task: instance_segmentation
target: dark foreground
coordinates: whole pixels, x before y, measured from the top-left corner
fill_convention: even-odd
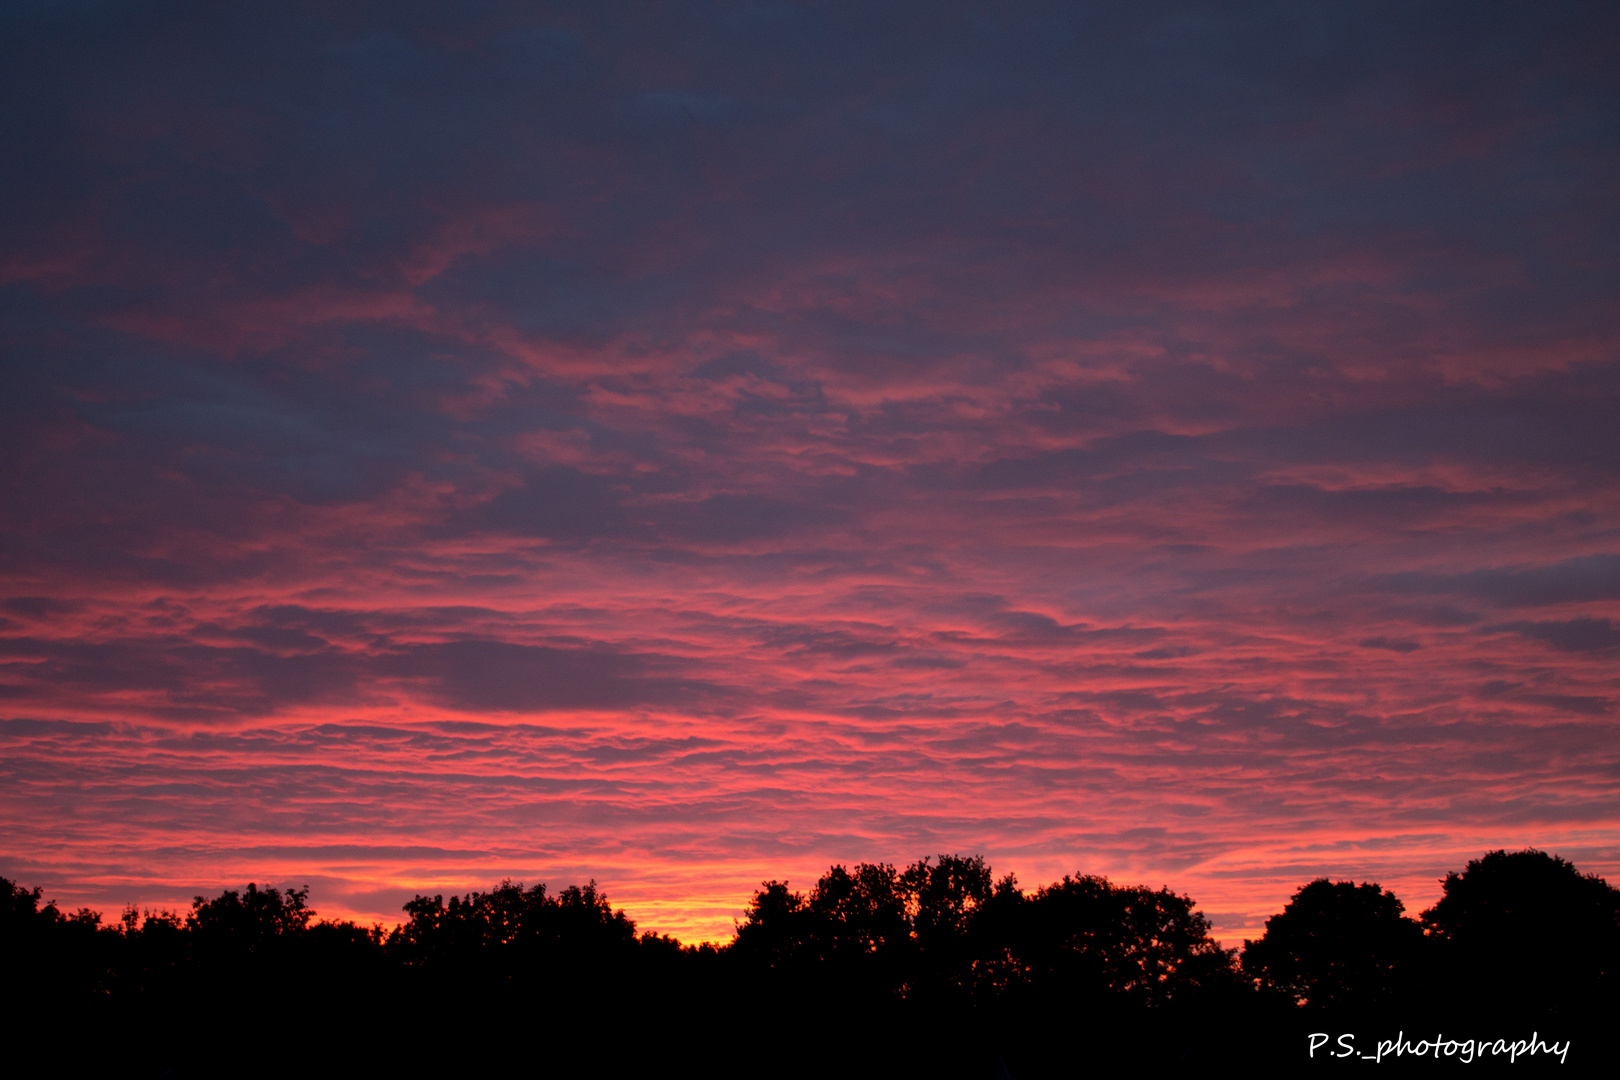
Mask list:
[[[1383,1048],[1377,1072],[1442,1069],[1583,1072],[1607,1067],[1617,1030],[1620,891],[1550,855],[1493,852],[1448,877],[1441,901],[1415,921],[1378,885],[1311,881],[1243,952],[1220,949],[1189,897],[1080,876],[1027,892],[977,859],[942,855],[901,870],[883,864],[833,868],[806,894],[770,881],[754,897],[733,941],[721,949],[643,933],[591,885],[553,892],[508,883],[463,897],[416,897],[394,931],[315,919],[302,890],[248,889],[196,900],[185,915],[129,911],[113,926],[87,909],[67,915],[32,891],[0,878],[0,943],[9,1062],[32,1074],[148,1077],[439,1074],[804,1076],[1025,1077],[1237,1071],[1253,1074],[1362,1071]]]

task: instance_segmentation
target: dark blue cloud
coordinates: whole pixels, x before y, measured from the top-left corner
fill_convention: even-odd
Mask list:
[[[1399,639],[1380,636],[1361,640],[1359,644],[1364,648],[1383,650],[1399,653],[1408,653],[1416,651],[1422,647],[1421,643],[1410,639]]]
[[[482,344],[359,315],[231,362],[105,330],[106,319],[137,314],[186,322],[235,302],[403,288],[429,305],[559,342],[598,342],[630,330],[678,340],[732,287],[787,264],[947,241],[955,253],[929,265],[936,302],[987,311],[1033,287],[1181,280],[1297,261],[1317,238],[1370,228],[1376,237],[1440,229],[1435,279],[1409,282],[1528,343],[1606,325],[1594,318],[1615,219],[1597,200],[1613,162],[1612,19],[1595,9],[1456,13],[1426,8],[1179,7],[1133,11],[1057,7],[884,9],[831,5],[777,12],[696,8],[635,19],[588,5],[480,9],[451,19],[427,9],[233,11],[142,5],[11,13],[15,143],[4,220],[24,263],[76,256],[110,262],[66,288],[13,285],[38,329],[8,342],[19,416],[72,416],[121,439],[105,469],[81,463],[87,480],[127,489],[133,471],[178,468],[208,491],[141,493],[193,521],[233,486],[315,502],[369,501],[413,470],[468,483],[452,459],[507,466],[494,434],[581,419],[568,391],[485,408],[473,428],[446,420],[441,407],[505,362]],[[1142,430],[1082,461],[989,465],[984,484],[1022,484],[1075,469],[1108,475],[1124,496],[1207,479],[1233,451],[1249,460],[1410,460],[1441,455],[1614,470],[1618,451],[1603,426],[1616,392],[1613,366],[1584,368],[1593,397],[1518,385],[1504,396],[1415,387],[1434,402],[1363,406],[1292,430],[1249,420],[1249,379],[1205,365],[1145,368],[1135,382],[1048,389],[1033,420],[1059,428],[1107,418]],[[1026,362],[1018,334],[820,309],[794,314],[792,329],[850,370],[901,372],[970,346],[989,364]],[[424,285],[408,287],[403,266],[467,215],[520,203],[545,208],[541,232],[473,244]],[[1041,316],[1048,329],[1076,335],[1165,326],[1165,306],[1145,293],[1136,311],[1069,301]],[[760,534],[795,513],[763,491],[723,496],[690,535]],[[1327,289],[1314,303],[1332,319],[1348,304],[1371,305],[1362,332],[1395,346],[1411,331],[1399,310],[1355,284]],[[1144,470],[1142,451],[1165,415],[1237,429],[1158,456],[1183,472]],[[1308,379],[1314,359],[1250,331],[1246,352],[1289,380]],[[1470,283],[1467,249],[1518,260],[1534,286]],[[941,417],[893,411],[871,433],[934,430]],[[536,520],[515,494],[484,514],[495,529]],[[600,492],[574,515],[600,515],[603,536],[624,535]],[[1266,493],[1286,506],[1322,497],[1297,487]],[[769,312],[737,310],[737,326],[772,324]],[[580,527],[538,524],[539,534],[585,537]],[[1444,496],[1409,492],[1395,497],[1437,508]]]
[[[1558,650],[1576,653],[1594,652],[1599,653],[1620,649],[1620,631],[1609,618],[1582,618],[1558,621],[1514,622],[1485,629],[1516,633],[1526,638],[1543,642]]]
[[[498,641],[469,640],[410,646],[381,659],[377,666],[390,675],[429,681],[431,694],[450,707],[471,712],[492,711],[614,710],[644,707],[699,707],[726,695],[718,686],[680,676],[680,666],[667,658],[602,650],[521,645]]]
[[[1529,607],[1620,599],[1620,554],[1599,554],[1572,558],[1544,566],[1517,566],[1482,569],[1451,575],[1411,572],[1390,575],[1386,580],[1391,589],[1403,592],[1459,595],[1508,607]]]

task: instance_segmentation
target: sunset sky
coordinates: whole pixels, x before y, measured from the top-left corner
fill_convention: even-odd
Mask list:
[[[1492,848],[1536,846],[1620,878],[1620,13],[1614,4],[151,4],[89,1],[0,7],[0,872],[68,905],[170,907],[246,881],[308,887],[321,914],[393,923],[413,893],[593,879],[645,929],[723,941],[762,878],[807,886],[830,864],[975,852],[1030,887],[1076,871],[1190,893],[1234,946],[1314,875],[1382,881],[1417,911],[1435,902],[1439,876]]]

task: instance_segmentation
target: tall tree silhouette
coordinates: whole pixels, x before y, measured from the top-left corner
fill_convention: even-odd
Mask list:
[[[961,997],[972,989],[973,967],[979,950],[979,915],[993,895],[993,874],[981,856],[941,855],[934,859],[925,858],[910,866],[900,877],[900,885],[908,909],[918,960],[908,988],[915,993]]]
[[[1412,975],[1424,937],[1420,923],[1404,916],[1404,904],[1376,883],[1335,882],[1319,877],[1298,889],[1282,912],[1268,919],[1261,939],[1243,942],[1242,971],[1266,989],[1314,1009],[1371,1008],[1393,1004]]]
[[[803,894],[791,891],[787,882],[773,880],[765,882],[751,897],[743,919],[737,926],[731,949],[732,954],[748,962],[758,969],[781,971],[803,964],[810,959],[804,946],[811,937],[811,914]]]
[[[980,856],[942,855],[923,859],[900,871],[888,864],[833,865],[806,896],[792,891],[785,882],[770,881],[754,894],[731,949],[740,960],[804,978],[843,980],[865,992],[905,996],[965,990],[972,982],[975,917],[992,895],[991,871]]]
[[[101,998],[109,991],[114,972],[112,958],[102,943],[109,933],[99,913],[83,908],[65,915],[54,901],[42,902],[42,889],[26,889],[0,876],[0,972],[8,1013],[32,1010],[36,1002],[53,1001],[66,1008]]]
[[[1147,1007],[1162,1006],[1177,997],[1231,981],[1232,954],[1210,936],[1210,924],[1187,896],[1140,886],[1118,886],[1098,876],[1066,876],[1060,882],[1037,889],[1024,903],[1001,914],[1012,923],[1001,932],[1022,969],[1021,982],[1044,997],[1098,1001],[1105,999]]]
[[[387,949],[407,966],[435,975],[521,983],[532,989],[587,971],[599,980],[628,962],[637,942],[634,923],[621,911],[615,911],[593,882],[551,895],[543,883],[527,888],[507,880],[488,891],[449,898],[418,896],[403,906],[408,919],[388,937]]]
[[[308,889],[290,889],[285,892],[272,887],[262,889],[250,882],[242,893],[227,889],[214,899],[197,896],[186,918],[186,926],[197,948],[210,952],[241,954],[253,954],[273,949],[286,938],[302,935],[315,913],[306,905]]]
[[[840,865],[833,866],[817,883],[806,902],[807,944],[830,980],[858,988],[866,995],[885,995],[901,991],[916,952],[908,909],[908,892],[900,874],[889,864],[858,864],[852,873]]]
[[[1597,875],[1583,874],[1563,858],[1529,848],[1519,852],[1494,851],[1445,876],[1441,900],[1421,915],[1451,996],[1474,1011],[1530,1021],[1539,1016],[1570,1020],[1611,1014],[1620,1000],[1620,892]]]

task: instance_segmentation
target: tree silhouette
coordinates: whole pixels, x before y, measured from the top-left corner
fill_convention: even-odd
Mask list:
[[[811,915],[803,895],[790,890],[788,883],[772,880],[763,883],[751,898],[743,920],[736,928],[732,949],[732,954],[764,969],[783,970],[808,960],[804,946],[810,938]]]
[[[1243,942],[1242,971],[1264,988],[1314,1009],[1367,1008],[1391,1004],[1400,996],[1404,982],[1410,979],[1423,936],[1421,925],[1405,916],[1402,901],[1375,883],[1335,882],[1319,877],[1298,889],[1281,913],[1268,919],[1261,939]]]
[[[289,889],[285,893],[275,888],[262,889],[250,882],[242,894],[230,889],[210,901],[199,895],[194,898],[192,910],[186,917],[186,927],[197,946],[208,951],[253,954],[273,948],[282,938],[303,934],[315,913],[306,904],[308,889]]]
[[[785,882],[768,881],[754,894],[731,948],[745,962],[817,980],[840,979],[867,994],[909,996],[962,990],[972,984],[974,918],[991,895],[991,873],[981,857],[942,855],[920,860],[902,872],[888,864],[858,864],[853,871],[836,864],[821,877],[807,896],[791,891]]]
[[[1042,1075],[1072,1067],[1077,1044],[1095,1069],[1187,1064],[1235,1028],[1291,1033],[1306,1009],[1406,1008],[1421,995],[1458,1004],[1449,1020],[1578,1023],[1613,1013],[1620,954],[1620,891],[1546,853],[1493,851],[1446,878],[1442,899],[1416,924],[1380,885],[1321,879],[1303,885],[1257,941],[1245,942],[1241,975],[1187,895],[1078,874],[1026,893],[1010,874],[997,880],[981,856],[937,855],[901,868],[883,862],[831,866],[806,893],[769,880],[754,894],[729,946],[688,948],[667,935],[645,934],[591,882],[557,891],[510,882],[456,896],[414,896],[393,932],[318,919],[304,890],[249,886],[195,899],[185,917],[127,909],[112,925],[85,908],[68,915],[37,890],[0,878],[0,959],[6,1016],[29,1030],[62,1011],[88,1032],[80,1057],[181,1076],[264,1071],[313,1056],[352,1072],[425,1070],[461,1061],[471,1044],[485,1063],[549,1061],[554,1068],[642,1073],[694,1054],[710,1072],[803,1075],[831,1070],[987,1077],[1001,1060],[1012,1075]],[[724,1039],[692,1041],[718,1014],[727,1019]],[[918,1058],[920,1046],[951,1047],[951,1053]]]
[[[102,999],[108,992],[115,972],[102,942],[112,931],[102,926],[102,915],[85,908],[65,915],[54,901],[41,903],[42,889],[28,890],[0,876],[0,971],[6,972],[0,983],[4,984],[8,1012],[29,1008],[32,999],[52,999],[66,1006]]]
[[[978,915],[993,895],[992,873],[983,858],[941,854],[934,861],[924,857],[899,876],[918,953],[918,965],[911,988],[914,992],[959,995],[970,989],[978,935],[974,932]]]
[[[1022,969],[1024,986],[1043,995],[1096,1001],[1103,999],[1149,1007],[1165,1005],[1175,997],[1230,980],[1232,955],[1209,936],[1210,924],[1186,896],[1139,886],[1118,886],[1099,876],[1066,876],[1060,882],[1040,888],[1009,913],[1016,922],[1003,934]]]
[[[450,898],[417,896],[403,906],[409,919],[388,936],[386,948],[397,960],[437,986],[464,979],[475,979],[491,994],[505,985],[527,994],[553,998],[568,993],[568,984],[601,987],[620,975],[634,961],[638,943],[634,921],[612,907],[593,882],[551,895],[543,883],[527,888],[507,880],[490,890]]]
[[[1449,995],[1474,1011],[1531,1020],[1537,1016],[1568,1019],[1609,1014],[1620,1001],[1620,892],[1598,876],[1581,873],[1563,858],[1529,848],[1519,852],[1494,851],[1468,863],[1464,871],[1447,873],[1440,901],[1422,914],[1423,926],[1436,947],[1436,959]]]

